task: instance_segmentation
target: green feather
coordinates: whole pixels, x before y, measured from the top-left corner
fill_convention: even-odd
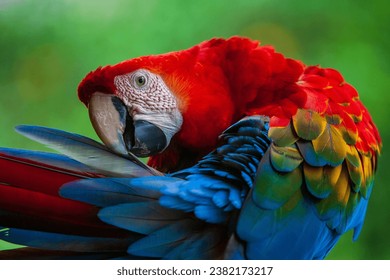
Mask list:
[[[299,138],[294,132],[292,128],[291,127],[291,121],[287,126],[283,127],[271,127],[268,134],[269,138],[278,146],[282,147],[289,146],[295,143]]]
[[[347,204],[349,199],[350,190],[348,173],[344,165],[343,166],[335,184],[331,184],[332,190],[331,194],[326,198],[319,201],[316,205],[317,210],[321,218],[325,220],[330,220],[329,223],[335,226],[335,222],[330,219],[339,219],[339,215],[342,210],[343,212]]]
[[[322,134],[317,138],[312,141],[314,149],[317,154],[323,158],[332,166],[336,166],[342,163],[345,158],[347,154],[347,145],[344,140],[339,130],[335,127],[333,125],[327,124]]]
[[[264,156],[259,168],[258,173],[259,174],[256,180],[253,193],[253,201],[260,207],[270,209],[274,209],[278,208],[287,202],[290,198],[302,185],[302,173],[300,168],[296,168],[291,172],[284,173],[279,172],[272,167],[270,160],[270,150],[268,150]]]
[[[273,143],[270,148],[270,154],[272,166],[278,171],[283,172],[290,172],[297,168],[301,163],[303,160],[302,156],[300,154],[295,145],[286,147],[281,147],[277,146]]]
[[[305,164],[304,167],[304,172],[305,180],[307,188],[311,194],[318,198],[324,199],[328,197],[331,193],[335,184],[336,184],[341,171],[341,166],[335,167],[326,166],[322,167],[315,167]]]
[[[308,110],[298,109],[296,114],[293,117],[293,122],[294,128],[298,136],[305,140],[311,140],[315,139],[320,136],[323,132],[327,123],[326,124],[326,119],[319,114],[313,111]]]

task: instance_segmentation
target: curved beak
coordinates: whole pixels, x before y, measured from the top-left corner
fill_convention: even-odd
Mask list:
[[[127,155],[130,152],[138,156],[145,157],[153,155],[165,149],[168,143],[167,137],[160,128],[148,121],[144,120],[138,120],[134,121],[130,115],[124,103],[117,97],[113,95],[95,92],[92,96],[88,105],[90,120],[98,136],[108,148],[119,154]]]

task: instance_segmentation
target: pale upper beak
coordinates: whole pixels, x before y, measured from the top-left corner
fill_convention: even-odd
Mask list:
[[[154,124],[146,120],[139,119],[134,121],[129,113],[125,104],[116,96],[99,92],[95,92],[92,96],[88,104],[89,114],[92,124],[97,134],[107,147],[118,154],[127,155],[129,152],[141,157],[151,156],[164,150],[168,144],[169,140],[163,130]]]

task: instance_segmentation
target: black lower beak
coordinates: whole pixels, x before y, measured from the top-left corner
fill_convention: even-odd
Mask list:
[[[162,130],[153,124],[147,121],[143,120],[138,120],[134,122],[134,132],[133,137],[129,133],[124,135],[125,143],[128,150],[138,156],[150,156],[160,152],[165,148],[167,144],[167,140],[165,135]],[[129,135],[132,139],[129,139]]]

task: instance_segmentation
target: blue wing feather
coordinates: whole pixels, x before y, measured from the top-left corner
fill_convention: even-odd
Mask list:
[[[161,196],[159,184],[165,184],[176,180],[165,180],[170,178],[161,177],[150,177],[151,180],[147,179],[141,181],[137,179],[131,180],[127,178],[104,178],[85,180],[81,180],[67,184],[66,184],[61,188],[60,193],[63,197],[81,201],[87,203],[98,206],[103,207],[120,204],[131,202],[138,202],[154,200],[158,199]],[[161,180],[156,180],[158,178]]]
[[[133,155],[130,154],[126,157],[114,154],[103,145],[91,139],[80,135],[46,127],[21,125],[16,128],[17,132],[31,139],[41,143],[70,157],[86,165],[104,175],[122,177],[138,177],[155,175],[159,175],[159,172],[144,164],[137,158]]]
[[[179,220],[186,215],[181,211],[170,209],[163,207],[156,201],[154,202],[141,202],[122,204],[103,208],[98,215],[101,220],[107,223],[130,231],[147,235],[164,226]]]
[[[177,223],[170,224],[160,229],[155,231],[149,235],[142,239],[134,243],[127,249],[130,254],[150,257],[162,257],[174,248],[178,243],[182,242],[187,239],[191,235],[193,226],[193,221],[186,219],[187,220],[182,220]]]
[[[53,166],[67,170],[74,171],[78,173],[96,174],[97,172],[96,170],[88,166],[68,157],[64,155],[52,153],[36,151],[18,149],[6,148],[0,148],[0,154],[7,155],[16,158],[43,163],[49,166]]]
[[[133,238],[124,238],[92,237],[64,234],[46,232],[11,228],[13,229],[4,229],[0,231],[0,239],[13,243],[26,245],[27,246],[44,249],[55,250],[61,249],[65,251],[84,252],[122,252],[129,242],[136,240]]]

